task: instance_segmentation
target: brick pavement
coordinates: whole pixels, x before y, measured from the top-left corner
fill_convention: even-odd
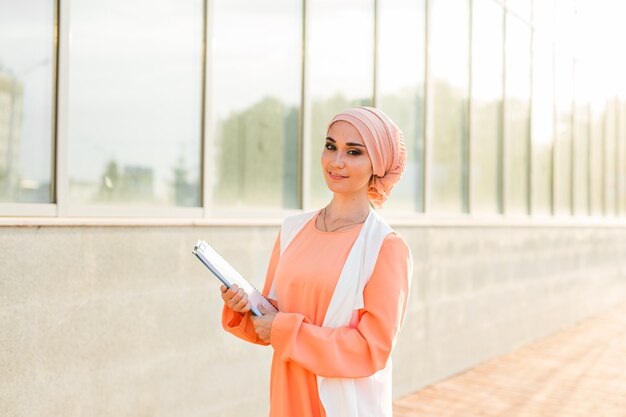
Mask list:
[[[512,352],[479,365],[469,370],[395,401],[393,417],[626,417],[626,304],[595,317],[585,320],[574,326]]]

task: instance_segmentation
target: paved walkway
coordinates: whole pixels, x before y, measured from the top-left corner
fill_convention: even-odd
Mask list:
[[[394,402],[394,417],[608,417],[626,417],[626,304],[582,322],[575,326],[503,356],[494,359],[444,381],[432,385]]]

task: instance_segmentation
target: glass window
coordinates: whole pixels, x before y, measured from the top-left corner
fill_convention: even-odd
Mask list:
[[[620,98],[619,128],[618,134],[619,158],[618,177],[619,185],[618,200],[620,209],[619,214],[622,216],[626,216],[626,95]]]
[[[71,3],[72,41],[69,78],[69,187],[71,202],[75,204],[122,204],[198,206],[200,202],[200,183],[199,178],[201,154],[200,135],[201,121],[203,6],[200,0],[163,0],[157,3],[147,0],[128,1],[120,0],[107,1],[86,0]]]
[[[589,152],[590,164],[590,210],[592,215],[601,217],[604,213],[604,148],[604,114],[605,112],[604,103],[600,101],[593,101],[591,108],[591,120]]]
[[[399,0],[392,2],[381,2],[379,9],[378,80],[379,105],[398,125],[404,133],[408,153],[407,164],[402,180],[395,186],[392,193],[393,197],[385,205],[385,209],[423,211],[423,120],[424,64],[425,48],[424,37],[425,33],[424,0]]]
[[[576,101],[574,121],[574,140],[573,144],[574,148],[573,157],[574,169],[573,186],[574,214],[579,215],[587,215],[589,212],[589,205],[588,201],[589,197],[589,107],[587,102],[577,98]]]
[[[528,212],[529,173],[530,107],[530,57],[531,51],[530,47],[531,35],[529,26],[514,16],[509,15],[506,24],[505,104],[504,123],[504,133],[505,143],[504,147],[505,203],[505,213],[510,214],[524,214]]]
[[[54,36],[55,14],[54,2],[39,0],[13,2],[5,1],[0,3],[0,202],[21,202],[52,203],[53,141],[54,87],[55,69]]]
[[[471,183],[470,188],[472,195],[472,213],[499,213],[500,156],[503,82],[503,26],[503,8],[491,0],[478,0],[473,2],[472,68],[470,154]]]
[[[310,179],[310,206],[317,207],[326,204],[331,196],[326,186],[321,172],[320,161],[329,122],[334,115],[349,107],[372,105],[374,64],[374,0],[358,0],[321,0],[314,2],[310,2],[307,7],[307,40],[308,44],[307,91],[307,106],[310,143],[308,147],[310,165],[308,174]]]
[[[553,56],[553,36],[552,29],[554,12],[552,0],[545,1],[536,1],[534,15],[535,29],[533,39],[533,85],[532,111],[531,172],[531,213],[539,215],[551,215],[552,211],[552,151],[554,132],[554,92],[553,73],[554,69]]]
[[[209,172],[211,195],[210,205],[214,207],[273,207],[296,208],[298,204],[298,148],[302,63],[301,43],[302,35],[302,16],[301,3],[287,0],[273,0],[260,3],[253,0],[215,0],[213,4],[212,29],[213,45],[212,68],[210,72],[212,99],[212,130],[209,142],[211,157],[205,167]]]
[[[605,192],[605,205],[604,216],[612,216],[616,215],[617,202],[616,197],[617,185],[616,176],[617,162],[616,129],[617,117],[616,100],[612,98],[607,100],[606,112],[604,122],[605,156],[604,170]]]
[[[568,215],[572,213],[572,168],[573,104],[574,98],[573,93],[574,81],[573,76],[574,72],[574,36],[576,36],[574,6],[572,0],[556,0],[555,5],[556,17],[554,23],[555,45],[555,144],[554,173],[555,177],[554,186],[554,214]]]
[[[555,115],[555,169],[554,210],[555,214],[571,214],[572,178],[572,138],[573,72],[573,62],[571,58],[557,53],[555,65],[555,83],[556,99],[555,104],[556,108]]]
[[[468,133],[469,40],[469,5],[467,1],[443,0],[433,0],[429,5],[429,91],[428,122],[431,147],[428,176],[431,200],[429,210],[436,212],[456,213],[467,211],[467,175],[466,152]]]

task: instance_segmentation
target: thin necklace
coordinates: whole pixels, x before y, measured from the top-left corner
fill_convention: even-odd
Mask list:
[[[326,211],[327,207],[324,207],[323,212],[323,221],[324,231],[327,232],[333,232],[345,227],[360,224],[365,222],[368,216],[367,216],[361,221],[340,226],[332,230],[328,230],[326,223]]]

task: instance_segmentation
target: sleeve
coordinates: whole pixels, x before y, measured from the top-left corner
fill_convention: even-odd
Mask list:
[[[255,331],[251,317],[251,311],[244,314],[233,311],[224,304],[222,312],[222,325],[225,330],[237,337],[249,342],[262,345],[269,345],[257,336]],[[275,271],[280,257],[280,232],[277,238],[271,255],[264,286],[262,293],[265,297],[269,293],[273,280]]]
[[[285,361],[294,361],[319,376],[339,378],[356,378],[369,376],[385,367],[404,320],[409,292],[412,269],[412,260],[410,250],[402,238],[394,233],[385,238],[379,254],[373,274],[364,290],[364,308],[358,311],[358,324],[354,327],[326,328],[313,324],[303,315],[296,313],[278,313],[272,325],[270,341],[278,357]]]

